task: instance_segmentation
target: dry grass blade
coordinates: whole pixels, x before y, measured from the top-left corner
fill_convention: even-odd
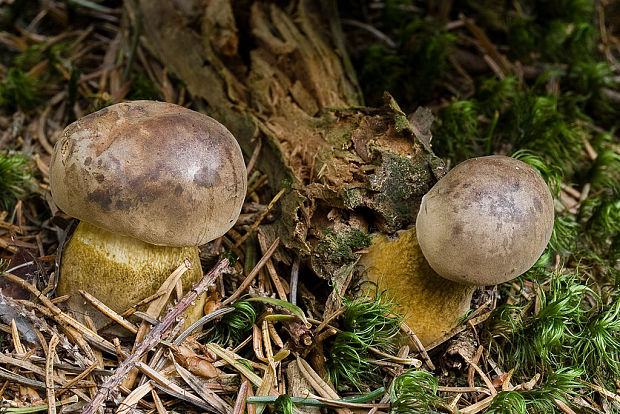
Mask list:
[[[281,300],[287,301],[286,293],[274,266],[272,260],[267,260],[266,266],[268,273],[273,283],[275,288],[278,295]],[[264,235],[259,231],[258,235],[258,239],[261,250],[264,255],[268,250],[268,246]]]
[[[297,358],[298,368],[306,380],[319,395],[324,398],[330,400],[336,400],[341,399],[331,386],[324,381],[305,360],[301,358]],[[337,410],[340,414],[352,414],[351,410],[347,408],[342,408]]]
[[[247,366],[237,361],[238,360],[244,359],[230,351],[226,350],[218,345],[214,343],[210,343],[206,345],[209,350],[228,363],[230,366],[238,371],[255,385],[255,386],[260,387],[262,383],[262,379],[257,375],[252,372]]]
[[[268,326],[269,334],[273,343],[277,345],[278,347],[282,348],[284,347],[284,343],[277,331],[275,327],[273,322],[269,321]]]
[[[263,377],[261,386],[256,390],[256,396],[266,396],[271,395],[274,386],[274,382],[276,377],[274,368],[271,363],[267,368]],[[262,414],[266,408],[266,404],[255,404],[256,414]]]
[[[89,302],[100,311],[114,321],[120,325],[127,329],[133,334],[137,334],[138,328],[133,324],[114,311],[105,304],[87,292],[79,289],[79,293]]]
[[[15,319],[11,319],[11,331],[13,346],[16,352],[20,354],[25,354],[26,352],[25,348],[24,347],[21,342],[20,338],[19,333]]]
[[[0,366],[0,378],[17,383],[35,388],[46,389],[46,385],[43,381],[33,380],[22,375],[14,373]]]
[[[464,353],[460,352],[459,354],[480,376],[483,380],[485,384],[488,388],[491,396],[496,396],[497,392],[492,382],[484,372],[478,365],[475,361],[470,358]]]
[[[28,361],[11,357],[0,352],[0,363],[3,364],[14,366],[33,373],[42,377],[46,377],[46,371],[42,368]],[[65,390],[72,386],[69,382],[62,379],[57,376],[53,377],[54,381],[61,385],[60,390]],[[71,391],[86,401],[90,398],[87,395],[76,389]],[[12,378],[5,376],[0,370],[0,377],[4,377],[5,379],[12,380]],[[7,370],[4,374],[7,374],[11,372]],[[61,391],[57,394],[60,395]],[[21,381],[17,380],[15,381],[19,382]],[[25,382],[20,382],[26,384]]]
[[[119,407],[116,411],[116,414],[125,414],[133,412],[134,408],[142,398],[153,390],[153,386],[151,381],[147,381],[142,385],[135,389],[129,394],[126,397],[119,405]]]
[[[184,260],[170,275],[162,284],[156,293],[159,297],[150,303],[147,309],[146,313],[153,318],[157,318],[164,308],[173,290],[175,289],[178,282],[183,274],[192,267],[191,263],[187,260]]]
[[[489,396],[484,399],[477,402],[464,408],[459,411],[462,414],[475,414],[487,408],[491,403],[494,397],[495,396]]]
[[[400,329],[407,334],[414,344],[416,348],[419,352],[425,363],[426,363],[430,370],[435,370],[435,366],[429,356],[425,348],[420,340],[413,330],[404,322],[401,322]]]
[[[169,358],[173,363],[178,374],[205,402],[211,405],[220,412],[228,414],[232,412],[233,408],[208,388],[204,386],[198,378],[189,371],[177,363],[171,352]]]
[[[153,389],[151,392],[152,397],[156,408],[157,414],[168,414],[168,412],[162,402],[159,396],[155,390]]]
[[[443,386],[439,386],[438,385],[437,390],[441,392],[456,393],[475,393],[473,392],[490,394],[490,392],[488,388],[480,387],[457,387]]]
[[[69,325],[78,331],[87,341],[91,341],[94,345],[98,346],[111,353],[114,354],[115,350],[113,344],[106,340],[95,332],[85,326],[63,312],[45,296],[32,284],[17,276],[7,272],[3,273],[3,277],[12,282],[27,290],[37,298],[47,307],[58,320]]]
[[[218,277],[228,268],[228,261],[225,259],[217,263],[215,267],[207,274],[203,278],[197,285],[193,287],[175,307],[165,315],[161,322],[150,331],[136,348],[119,366],[114,373],[99,389],[97,393],[85,408],[82,414],[91,414],[101,406],[106,399],[109,393],[119,385],[132,368],[134,368],[148,351],[161,340],[162,335],[175,324],[174,323],[199,295],[203,293],[213,282]]]
[[[200,399],[196,398],[194,399],[190,399],[185,392],[181,393],[175,391],[165,386],[160,385],[156,382],[153,383],[154,388],[179,400],[184,401],[196,406],[209,413],[217,414],[217,412],[208,405],[204,403]]]
[[[607,398],[612,400],[619,404],[620,404],[620,394],[615,394],[600,386],[595,384],[589,383],[589,382],[578,379],[578,381],[596,391]]]
[[[17,322],[17,328],[20,329],[20,334],[24,336],[26,339],[31,338],[28,342],[33,342],[32,333],[38,338],[41,334],[58,335],[60,340],[60,344],[64,350],[76,360],[80,365],[85,366],[89,365],[93,363],[83,356],[67,339],[64,335],[59,334],[55,326],[50,326],[43,318],[36,316],[34,312],[27,311],[23,304],[10,297],[6,296],[0,290],[0,304],[2,308],[8,310],[12,313],[16,313],[25,319],[22,323]]]
[[[255,323],[252,328],[252,338],[254,354],[260,361],[264,362],[268,361],[264,354],[263,349],[263,344],[261,330]]]
[[[172,392],[176,397],[181,399],[215,414],[219,414],[218,411],[198,397],[185,390],[171,381],[148,365],[142,362],[138,362],[137,367],[141,372],[153,380],[153,385],[155,386],[159,385],[158,388],[163,390],[166,392]]]
[[[87,368],[87,369],[80,373],[72,379],[68,381],[63,385],[61,387],[57,395],[59,397],[65,392],[70,389],[81,380],[85,378],[89,375],[98,367],[99,363],[94,363]]]
[[[371,409],[375,408],[380,409],[389,409],[391,404],[381,403],[354,403],[343,401],[339,401],[327,398],[315,396],[313,398],[317,400],[333,406],[338,407],[356,409]]]
[[[144,319],[149,320],[154,324],[164,308],[177,283],[185,272],[190,269],[192,265],[188,260],[184,260],[168,277],[162,284],[156,293],[158,295],[156,299],[151,302],[148,307]],[[151,327],[144,320],[138,329],[134,343],[134,352],[144,339]],[[137,376],[137,370],[131,370],[122,384],[128,388],[132,388]],[[138,312],[133,313],[138,315]]]
[[[6,409],[6,413],[35,412],[48,411],[49,413],[49,408],[48,404],[43,404],[41,405],[31,406],[22,408],[12,409]],[[67,405],[77,403],[79,400],[77,396],[73,396],[66,399],[64,399],[55,403],[55,407]]]
[[[277,201],[283,196],[287,188],[282,188],[274,197],[268,205],[266,209],[264,210],[256,221],[246,233],[235,243],[235,247],[239,247],[258,227],[262,221],[269,213],[274,206]]]
[[[301,373],[312,386],[318,394],[326,398],[335,400],[340,398],[330,385],[325,382],[304,359],[297,358],[297,363]]]
[[[261,333],[264,346],[265,357],[271,366],[273,364],[273,350],[270,336],[268,328],[268,324],[267,320],[263,320],[262,323]]]
[[[392,355],[384,352],[374,347],[367,347],[370,351],[389,360],[398,364],[406,365],[410,365],[416,368],[420,368],[422,365],[422,361],[418,359],[414,358],[403,358]]]
[[[246,399],[248,395],[249,388],[251,387],[250,382],[246,380],[244,380],[241,385],[239,389],[233,410],[233,414],[243,414],[246,410]]]
[[[560,400],[556,398],[553,398],[554,402],[558,408],[560,408],[561,411],[566,414],[578,414],[570,408],[567,404]]]
[[[56,397],[54,383],[54,360],[56,356],[56,346],[58,345],[59,339],[57,335],[53,335],[49,342],[46,362],[45,367],[45,380],[47,397],[48,407],[48,412],[51,414],[56,414]]]
[[[280,239],[276,237],[276,239],[265,253],[261,259],[254,267],[250,273],[232,295],[222,302],[222,306],[226,306],[232,303],[238,299],[245,290],[246,290],[262,268],[273,254],[278,246]]]

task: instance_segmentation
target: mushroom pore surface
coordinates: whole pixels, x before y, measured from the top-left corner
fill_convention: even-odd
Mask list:
[[[151,244],[171,246],[194,246],[203,244],[224,234],[237,220],[246,192],[246,171],[240,147],[230,132],[218,122],[205,115],[174,104],[149,101],[135,101],[110,106],[87,116],[68,126],[57,143],[51,160],[50,177],[52,195],[57,205],[69,215],[115,233],[136,238]]]
[[[449,171],[423,198],[416,224],[417,236],[421,250],[432,268],[444,278],[463,283],[479,285],[495,285],[512,279],[528,270],[542,254],[550,238],[553,228],[554,211],[552,197],[546,184],[540,175],[528,165],[516,159],[504,156],[488,156],[466,160]]]

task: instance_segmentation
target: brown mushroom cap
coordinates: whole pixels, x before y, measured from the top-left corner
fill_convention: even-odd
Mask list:
[[[416,224],[417,235],[422,252],[433,269],[441,276],[457,282],[480,285],[493,285],[510,280],[528,270],[542,254],[551,236],[554,218],[553,199],[545,182],[537,172],[525,163],[506,156],[489,156],[467,160],[453,168],[423,197]]]
[[[112,232],[136,238],[151,244],[174,246],[188,246],[201,245],[222,235],[233,225],[239,215],[246,191],[246,171],[240,147],[231,133],[222,125],[210,117],[174,104],[149,101],[136,101],[113,105],[91,114],[69,125],[56,144],[50,167],[50,180],[53,199],[60,208],[70,215]]]

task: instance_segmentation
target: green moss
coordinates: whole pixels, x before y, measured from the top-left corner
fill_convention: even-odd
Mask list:
[[[322,231],[323,234],[319,242],[312,251],[314,256],[331,263],[342,264],[356,259],[355,251],[362,249],[370,245],[370,239],[369,235],[358,229],[352,228],[346,228],[336,231],[325,227]]]
[[[227,346],[231,341],[235,344],[239,344],[249,336],[252,331],[252,327],[256,321],[257,317],[256,309],[247,301],[238,301],[231,305],[235,310],[226,314],[211,328],[201,335],[200,341],[205,342],[215,342]]]
[[[388,27],[394,28],[394,35],[398,40],[397,48],[393,49],[380,44],[372,44],[368,46],[359,62],[359,78],[367,101],[372,105],[377,105],[384,91],[388,91],[400,102],[410,102],[412,108],[432,96],[446,72],[448,66],[447,59],[451,46],[455,43],[456,37],[443,29],[441,25],[436,25],[424,19],[400,12],[399,22]],[[395,2],[387,1],[385,11],[386,15],[398,16],[393,14]],[[390,16],[386,19],[393,20]]]
[[[9,153],[0,153],[0,210],[11,210],[17,200],[24,197],[26,193],[26,185],[31,176],[31,172],[29,166],[29,159],[25,156],[21,154],[17,154],[9,155]]]
[[[4,106],[9,109],[14,110],[21,108],[25,110],[31,109],[39,103],[42,99],[41,92],[41,86],[37,78],[28,74],[17,68],[13,67],[9,69],[5,78],[0,85],[0,106]]]
[[[370,188],[374,193],[372,197],[371,207],[383,217],[389,227],[394,229],[401,228],[415,221],[415,217],[419,204],[419,198],[428,191],[433,180],[427,162],[416,157],[411,159],[398,155],[385,152],[382,155],[382,163],[375,173],[369,180]]]
[[[507,148],[511,151],[528,150],[541,156],[546,164],[556,164],[566,174],[571,174],[577,167],[577,161],[581,158],[583,143],[588,134],[574,122],[571,117],[562,113],[557,95],[550,94],[541,87],[536,85],[529,87],[518,82],[513,77],[502,80],[488,79],[480,83],[473,98],[465,101],[457,101],[442,109],[439,115],[439,123],[435,126],[434,145],[435,151],[442,156],[449,156],[457,163],[471,157],[491,154],[503,151]]]
[[[395,414],[416,413],[436,413],[439,407],[445,406],[445,404],[437,394],[438,386],[438,380],[430,373],[425,371],[410,369],[403,373],[394,380],[389,392],[391,407],[391,413]]]
[[[363,205],[364,190],[357,187],[351,188],[344,188],[342,191],[341,197],[343,201],[345,206],[350,209],[354,209],[358,207]]]
[[[128,97],[131,100],[160,100],[162,97],[161,91],[159,90],[151,80],[142,75],[138,75],[133,79]]]
[[[532,370],[543,373],[549,373],[549,382],[552,378],[553,372],[570,371],[591,381],[597,381],[613,388],[612,379],[620,376],[620,299],[616,293],[604,300],[581,280],[577,272],[564,269],[551,273],[540,268],[528,271],[537,273],[535,277],[539,281],[537,291],[540,306],[538,312],[530,312],[528,300],[517,305],[500,305],[490,320],[490,329],[492,333],[492,352],[499,356],[501,365],[515,367],[515,378],[520,381],[530,378]]]
[[[396,304],[389,298],[387,292],[374,292],[372,297],[364,296],[353,299],[343,297],[343,304],[346,308],[340,320],[342,331],[326,344],[326,351],[329,356],[326,365],[330,380],[338,387],[345,388],[345,383],[352,385],[359,390],[363,388],[371,382],[379,382],[380,367],[374,363],[375,356],[371,354],[368,348],[371,346],[392,353],[396,351],[396,343],[400,338],[400,324],[402,317],[396,312]]]
[[[350,125],[346,124],[344,126],[340,127],[337,126],[332,128],[328,128],[325,137],[326,140],[336,148],[344,148],[348,147],[351,143],[351,138],[353,129],[351,129]]]

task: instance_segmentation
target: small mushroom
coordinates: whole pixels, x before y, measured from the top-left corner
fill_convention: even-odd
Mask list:
[[[57,293],[70,295],[68,305],[79,317],[88,313],[99,326],[105,321],[104,317],[84,302],[77,292],[83,288],[117,312],[122,312],[155,292],[172,271],[187,259],[193,266],[182,279],[185,290],[202,277],[197,247],[222,235],[232,227],[240,212],[246,191],[246,171],[241,150],[233,135],[222,125],[206,115],[172,104],[148,101],[136,101],[113,105],[91,114],[69,125],[56,144],[50,167],[51,195],[60,209],[81,220],[63,252]],[[192,320],[202,311],[199,303],[190,310]]]
[[[401,305],[406,314],[406,320],[425,345],[430,345],[456,326],[469,307],[473,292],[477,286],[494,285],[508,281],[527,271],[538,259],[546,247],[552,233],[554,214],[552,197],[546,184],[540,175],[527,164],[507,156],[488,156],[468,160],[454,167],[423,197],[415,228],[400,232],[393,241],[384,236],[376,237],[363,261],[368,268],[368,277],[393,291],[402,300]]]

